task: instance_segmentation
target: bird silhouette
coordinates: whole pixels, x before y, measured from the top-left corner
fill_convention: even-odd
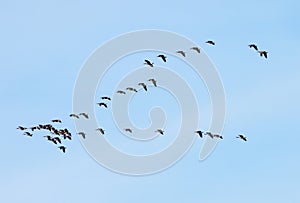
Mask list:
[[[206,41],[207,44],[215,45],[215,42],[211,40]]]
[[[22,131],[28,129],[25,127],[19,126],[15,129],[18,129]]]
[[[210,132],[206,132],[205,135],[207,135],[212,138],[214,137],[212,133]]]
[[[104,106],[106,109],[108,107],[106,103],[102,102],[98,103],[96,103],[100,106]]]
[[[157,56],[157,57],[161,58],[165,63],[167,58],[165,55],[161,54]]]
[[[142,83],[139,83],[137,84],[143,87],[145,91],[147,91],[147,87],[146,84],[141,82]]]
[[[131,87],[127,87],[126,90],[136,92],[138,92],[135,88]]]
[[[24,132],[23,135],[26,135],[32,137],[34,135],[32,133],[28,132]]]
[[[79,119],[79,116],[75,114],[73,114],[73,113],[68,116],[73,117]]]
[[[201,130],[198,130],[194,132],[197,133],[199,136],[200,137],[202,138],[203,136],[203,132]]]
[[[109,100],[110,102],[111,98],[110,97],[104,96],[100,98],[103,100]]]
[[[84,140],[86,138],[86,134],[84,132],[81,132],[77,133],[77,134],[82,136]]]
[[[175,53],[181,54],[183,57],[186,57],[186,53],[184,51],[180,50]]]
[[[84,113],[80,113],[77,115],[85,117],[87,120],[89,118],[88,114],[83,112]]]
[[[147,60],[143,60],[145,61],[144,64],[149,65],[147,66],[153,67],[154,63],[153,63],[146,59]]]
[[[72,140],[72,137],[69,135],[64,134],[63,137],[63,139],[67,139]]]
[[[257,45],[253,44],[249,44],[249,46],[248,44],[249,48],[254,48],[257,52],[258,50],[258,49]]]
[[[58,141],[57,142],[61,144],[62,143],[60,138],[59,137],[55,137],[51,139]]]
[[[236,137],[237,138],[244,140],[242,141],[247,141],[247,139],[243,134],[242,136],[241,134]]]
[[[199,53],[200,53],[200,48],[198,47],[193,47],[189,49],[194,50]]]
[[[55,123],[59,123],[63,122],[59,119],[54,119],[52,120],[51,121],[51,122]]]
[[[60,146],[58,147],[64,154],[66,151],[66,147],[64,146]]]
[[[266,59],[267,57],[268,52],[263,50],[264,51],[258,51],[258,52],[262,58],[263,55]]]
[[[34,126],[32,127],[29,128],[33,131],[36,130],[40,130],[40,127],[38,126]]]
[[[219,139],[223,139],[223,137],[222,136],[218,134],[214,134],[213,137]]]
[[[126,92],[121,90],[119,90],[115,93],[122,94],[126,94]]]
[[[161,133],[159,134],[164,135],[164,131],[162,129],[158,129],[154,132]]]
[[[127,132],[132,133],[132,129],[128,128],[123,129]]]
[[[157,86],[157,81],[155,79],[152,78],[147,81],[153,82],[152,83],[156,88]]]
[[[97,128],[96,131],[99,131],[103,136],[105,133],[104,129],[100,128]]]

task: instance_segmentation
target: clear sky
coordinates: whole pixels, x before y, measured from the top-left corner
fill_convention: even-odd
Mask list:
[[[276,203],[289,202],[300,202],[299,188],[300,184],[300,150],[299,146],[300,82],[299,42],[300,30],[300,4],[297,0],[235,1],[166,1],[62,1],[0,1],[0,48],[1,131],[0,154],[1,159],[0,172],[0,202],[131,202],[229,202],[233,203],[268,202]],[[54,118],[61,118],[66,126],[74,133],[74,123],[68,116],[72,111],[72,98],[74,86],[79,71],[87,57],[100,45],[112,38],[123,33],[141,29],[162,29],[178,33],[199,44],[217,67],[222,79],[226,93],[226,123],[223,131],[224,139],[220,142],[212,155],[204,161],[198,161],[198,156],[203,140],[197,139],[189,152],[177,163],[166,171],[153,175],[141,177],[124,176],[110,171],[96,163],[88,154],[76,136],[68,145],[68,152],[64,154],[43,139],[41,135],[31,138],[25,137],[15,128],[19,125],[29,126],[47,122]],[[267,61],[246,46],[253,42],[270,53]],[[245,143],[234,138],[237,133],[244,133],[250,140]],[[148,126],[147,120],[138,120],[135,114],[132,119],[142,127]],[[209,38],[216,41],[215,47],[204,44]],[[203,129],[210,122],[204,119]],[[204,115],[210,113],[203,106]]]

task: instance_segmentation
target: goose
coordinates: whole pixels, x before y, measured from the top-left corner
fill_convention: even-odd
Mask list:
[[[253,44],[249,44],[249,46],[248,44],[249,48],[254,48],[257,52],[258,50],[258,49],[257,45]]]
[[[215,42],[211,40],[206,41],[207,44],[215,45]]]
[[[127,87],[126,90],[136,92],[138,92],[135,88],[131,87]]]
[[[77,115],[85,117],[87,120],[89,117],[87,113],[86,113],[80,113]]]
[[[60,146],[58,147],[64,154],[66,151],[66,147],[64,146]]]
[[[75,114],[73,114],[73,113],[68,116],[73,117],[79,119],[79,116]]]
[[[186,53],[184,51],[180,50],[175,53],[181,54],[183,57],[186,57]]]
[[[198,47],[193,47],[189,49],[194,50],[199,53],[200,53],[200,48]]]
[[[243,134],[242,136],[241,134],[236,137],[237,138],[244,140],[242,141],[247,141],[247,139]]]
[[[108,107],[106,103],[102,102],[98,103],[96,103],[100,106],[104,106],[106,109]]]
[[[146,59],[147,60],[143,60],[145,61],[144,64],[149,65],[147,66],[153,67],[154,63],[153,63]]]
[[[161,133],[159,134],[164,135],[164,131],[162,129],[158,129],[154,132]]]
[[[157,86],[157,81],[155,79],[152,78],[147,81],[153,82],[152,83],[156,88]]]
[[[197,133],[200,137],[201,139],[203,136],[203,131],[199,130],[195,131],[195,133]]]
[[[139,83],[137,84],[143,87],[145,91],[147,91],[147,87],[146,84],[141,82],[142,83]]]
[[[96,131],[99,131],[103,136],[105,132],[104,129],[100,128],[97,128]]]
[[[77,134],[82,136],[84,140],[86,136],[86,134],[84,132],[81,132],[77,133]]]
[[[165,63],[167,58],[165,55],[161,54],[157,56],[157,57],[161,58]]]

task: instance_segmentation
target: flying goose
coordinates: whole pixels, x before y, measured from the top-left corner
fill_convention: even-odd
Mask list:
[[[126,90],[130,91],[137,92],[137,90],[135,88],[131,87],[127,87]]]
[[[165,55],[161,54],[157,56],[157,57],[161,58],[165,63],[167,58]]]
[[[86,136],[86,134],[84,132],[81,132],[77,133],[77,134],[82,136],[84,140]]]
[[[64,146],[60,146],[58,147],[64,154],[66,151],[66,147]]]
[[[99,131],[103,136],[105,132],[104,129],[100,128],[97,128],[96,131]]]
[[[79,116],[75,114],[73,114],[73,113],[68,116],[73,117],[79,119]]]
[[[194,132],[197,133],[201,139],[203,136],[203,132],[204,131],[198,130]]]
[[[211,40],[206,41],[207,44],[215,45],[215,42]]]
[[[101,103],[96,103],[100,106],[105,106],[103,107],[107,108],[107,104],[103,102],[99,102]]]
[[[158,129],[154,132],[161,133],[159,134],[164,135],[164,131],[162,129]]]
[[[184,51],[180,50],[175,53],[181,54],[183,57],[186,57],[186,53]]]
[[[143,87],[145,91],[147,91],[147,87],[146,84],[141,82],[142,83],[139,83],[137,84]]]
[[[200,53],[200,48],[198,47],[193,47],[189,49],[194,50],[199,53]]]
[[[247,141],[247,139],[243,134],[242,136],[241,134],[236,137],[237,138],[244,140],[242,141]]]
[[[153,63],[146,59],[147,60],[143,60],[145,61],[144,64],[149,65],[147,66],[153,67],[154,63]]]
[[[86,113],[80,113],[77,115],[85,117],[87,120],[89,117],[87,113]]]
[[[253,44],[249,44],[249,46],[248,44],[249,48],[254,48],[257,52],[258,50],[258,49],[257,45]]]
[[[147,81],[153,82],[152,83],[156,88],[157,86],[157,81],[155,79],[152,78]]]

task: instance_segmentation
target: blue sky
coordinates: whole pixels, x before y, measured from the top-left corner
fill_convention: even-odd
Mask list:
[[[183,1],[177,3],[173,1],[112,1],[107,2],[93,1],[8,1],[0,3],[1,38],[0,83],[2,114],[2,141],[0,145],[1,163],[0,202],[141,202],[218,202],[300,202],[300,196],[298,191],[300,180],[299,173],[300,165],[298,132],[300,108],[300,73],[299,66],[300,4],[296,1],[251,1],[247,2],[235,1]],[[46,122],[57,117],[62,119],[65,125],[74,132],[74,124],[67,116],[72,110],[72,96],[76,78],[86,58],[100,45],[112,38],[123,33],[142,29],[163,29],[178,33],[198,43],[217,67],[225,87],[227,107],[226,123],[223,132],[225,139],[220,142],[212,155],[203,162],[198,162],[198,156],[203,140],[197,139],[189,152],[171,168],[158,174],[142,177],[125,176],[111,172],[98,164],[88,155],[77,137],[68,145],[68,152],[64,155],[37,135],[32,139],[25,137],[15,129],[19,125],[27,126]],[[246,46],[253,42],[269,52],[269,59],[265,60]],[[246,144],[234,138],[237,133],[243,133],[250,139]],[[216,47],[209,46],[204,43],[208,38],[216,41]],[[202,108],[205,115],[210,113],[205,109],[207,98],[204,99]],[[140,126],[147,126],[147,120],[141,120]],[[203,126],[208,125],[209,121],[205,120]],[[205,90],[202,95],[207,96]]]

